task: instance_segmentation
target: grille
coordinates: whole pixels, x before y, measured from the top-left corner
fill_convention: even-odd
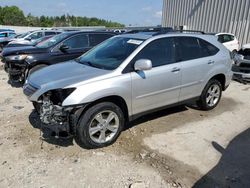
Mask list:
[[[243,57],[245,58],[243,59],[250,60],[250,56],[248,55]]]
[[[29,97],[30,96],[34,94],[34,93],[39,89],[33,86],[28,83],[24,85],[23,89],[23,93],[27,96]]]

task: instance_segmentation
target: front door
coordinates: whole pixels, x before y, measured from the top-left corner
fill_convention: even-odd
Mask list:
[[[53,50],[51,60],[51,62],[55,63],[62,62],[74,59],[80,56],[86,52],[90,49],[89,46],[88,35],[86,34],[80,34],[73,36],[68,39],[67,39],[60,44],[54,49]],[[67,47],[69,49],[61,50],[60,51],[60,46],[62,46],[62,45]]]
[[[154,41],[150,43],[141,51],[137,55],[134,59],[133,64],[136,60],[143,59],[148,59],[152,61],[152,70],[132,72],[131,74],[132,82],[132,104],[133,114],[137,114],[146,111],[178,102],[180,89],[181,79],[181,70],[180,63],[176,63],[175,58],[175,47],[173,38],[163,38]]]

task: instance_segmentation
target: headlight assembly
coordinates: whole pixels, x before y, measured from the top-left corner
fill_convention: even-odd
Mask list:
[[[20,61],[25,59],[28,55],[22,54],[24,55],[17,55],[7,56],[4,58],[8,61]]]

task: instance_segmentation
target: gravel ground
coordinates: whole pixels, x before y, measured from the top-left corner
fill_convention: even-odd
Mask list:
[[[8,83],[7,75],[0,67],[0,124],[1,128],[0,137],[0,187],[98,187],[155,187],[192,187],[195,183],[199,187],[220,185],[225,186],[244,185],[248,183],[244,178],[250,171],[247,165],[238,173],[224,174],[218,172],[218,163],[231,161],[232,153],[239,152],[236,148],[246,150],[241,156],[242,161],[250,163],[249,157],[250,153],[246,153],[250,147],[245,146],[246,139],[237,141],[237,147],[232,149],[230,141],[250,127],[249,120],[250,86],[244,85],[234,82],[224,94],[222,101],[216,109],[210,112],[203,112],[184,106],[169,109],[143,117],[130,124],[127,130],[125,130],[115,144],[106,148],[95,150],[86,150],[81,148],[72,140],[57,140],[50,136],[45,140],[40,137],[39,122],[36,115],[32,112],[33,107],[22,93],[22,89],[18,87],[11,87]],[[236,163],[231,169],[235,170],[240,164]],[[229,149],[229,154],[222,154]]]

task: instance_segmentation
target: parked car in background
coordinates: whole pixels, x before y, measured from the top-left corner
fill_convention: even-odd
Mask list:
[[[36,30],[38,31],[33,31],[25,33],[16,38],[14,38],[8,43],[11,44],[29,44],[35,41],[36,40],[41,38],[45,36],[56,35],[61,33],[61,31],[53,30]]]
[[[12,39],[16,36],[16,33],[14,31],[10,30],[3,30],[5,31],[0,31],[0,52],[2,51],[4,46],[8,44],[11,40]]]
[[[59,132],[66,132],[70,135],[74,135],[77,143],[86,148],[97,148],[107,146],[115,142],[124,127],[125,123],[147,113],[161,109],[167,106],[171,106],[196,100],[198,105],[202,110],[211,110],[217,106],[225,89],[229,86],[232,76],[231,68],[232,64],[232,58],[229,51],[212,35],[171,33],[165,34],[159,33],[149,34],[127,34],[116,36],[104,42],[75,60],[47,67],[34,73],[29,76],[23,89],[24,93],[34,105],[39,115],[43,125],[50,129],[60,136]]]
[[[20,82],[24,82],[26,77],[30,74],[44,67],[54,64],[69,60],[74,59],[80,56],[89,50],[96,45],[111,37],[116,34],[113,32],[84,32],[74,31],[72,32],[65,32],[55,36],[34,46],[19,47],[13,48],[8,48],[4,49],[1,55],[3,63],[5,63],[5,70],[8,72],[10,81]]]
[[[214,34],[218,37],[218,41],[222,43],[227,49],[235,54],[240,48],[239,42],[234,34],[228,33],[218,33]]]
[[[250,44],[246,44],[242,46],[242,50],[241,48],[238,53],[234,56],[235,64],[233,66],[234,79],[235,79],[244,83],[249,82],[250,82]]]
[[[54,36],[55,35],[48,35],[50,36],[45,36],[41,38],[31,41],[30,41],[27,43],[14,43],[16,42],[8,43],[5,47],[5,48],[16,47],[32,46],[35,46],[40,43]]]

